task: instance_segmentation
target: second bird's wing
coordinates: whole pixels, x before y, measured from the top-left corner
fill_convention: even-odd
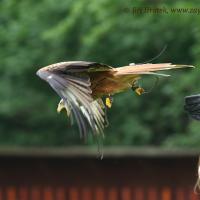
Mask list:
[[[196,95],[186,96],[185,99],[185,105],[184,107],[186,111],[193,119],[200,120],[200,94]]]

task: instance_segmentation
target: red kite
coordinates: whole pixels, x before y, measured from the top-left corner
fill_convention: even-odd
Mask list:
[[[150,64],[131,64],[128,66],[114,68],[108,65],[95,62],[75,61],[68,62],[61,62],[44,67],[37,71],[37,75],[49,83],[50,85],[61,98],[57,110],[59,113],[62,109],[66,109],[68,115],[71,119],[75,118],[79,127],[81,137],[87,138],[88,128],[90,128],[94,135],[103,135],[104,128],[106,124],[106,119],[105,110],[106,106],[111,108],[112,100],[112,95],[126,90],[131,88],[139,94],[143,93],[144,89],[138,86],[137,81],[143,77],[143,75],[152,75],[169,76],[169,75],[157,73],[157,71],[173,69],[177,68],[194,67],[187,65],[174,65],[170,63]],[[107,97],[105,106],[102,98],[103,96]]]

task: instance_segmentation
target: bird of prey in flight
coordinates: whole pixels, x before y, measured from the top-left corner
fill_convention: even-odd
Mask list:
[[[131,63],[130,65],[121,67],[114,68],[108,65],[96,62],[76,61],[71,61],[67,62],[62,62],[53,64],[42,68],[37,71],[38,76],[48,82],[50,86],[54,89],[61,99],[58,105],[57,111],[59,112],[63,109],[65,109],[72,122],[75,120],[77,121],[81,137],[86,138],[90,128],[94,135],[103,135],[104,128],[107,123],[106,113],[105,111],[106,107],[111,107],[112,103],[112,95],[126,90],[131,88],[139,95],[145,92],[143,88],[139,87],[138,82],[139,79],[143,78],[143,75],[170,76],[165,74],[157,73],[157,71],[168,70],[177,68],[194,67],[189,65],[174,65],[170,63],[150,64],[152,63],[142,64],[137,64]],[[105,105],[101,97],[106,97]]]

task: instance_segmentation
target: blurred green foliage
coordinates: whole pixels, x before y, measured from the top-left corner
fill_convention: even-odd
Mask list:
[[[102,62],[114,66],[122,66],[132,62],[142,63],[158,54],[164,46],[168,46],[167,50],[154,62],[170,62],[197,65],[197,70],[180,70],[169,72],[173,76],[169,78],[161,78],[159,84],[151,93],[139,97],[130,91],[115,96],[113,107],[108,113],[110,125],[105,131],[106,136],[104,141],[105,145],[154,145],[198,147],[200,143],[200,123],[190,120],[183,109],[184,101],[184,96],[200,92],[200,85],[199,81],[200,73],[198,69],[200,62],[200,15],[194,14],[150,14],[132,15],[131,7],[140,7],[149,6],[154,7],[198,8],[198,1],[156,1],[143,1],[101,0],[97,1],[87,0],[62,0],[58,1],[48,0],[35,1],[31,0],[1,0],[0,5],[0,114],[0,145],[55,146],[78,144],[85,144],[80,140],[77,127],[71,127],[69,122],[64,113],[57,115],[56,109],[59,98],[49,86],[35,75],[36,70],[42,66],[62,61],[77,60],[82,60]],[[155,83],[153,78],[148,77],[142,84],[148,88]],[[90,139],[88,145],[95,143]]]

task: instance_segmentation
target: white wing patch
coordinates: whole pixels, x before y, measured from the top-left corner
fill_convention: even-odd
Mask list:
[[[105,124],[105,114],[102,105],[98,104],[98,100],[94,100],[91,95],[92,92],[90,86],[91,84],[89,78],[85,77],[82,78],[69,75],[62,75],[50,73],[46,80],[61,98],[64,103],[64,106],[67,111],[67,114],[71,116],[73,115],[77,122],[79,127],[81,137],[86,137],[88,133],[88,127],[90,127],[95,135],[99,135],[99,134],[103,135],[103,132]]]

